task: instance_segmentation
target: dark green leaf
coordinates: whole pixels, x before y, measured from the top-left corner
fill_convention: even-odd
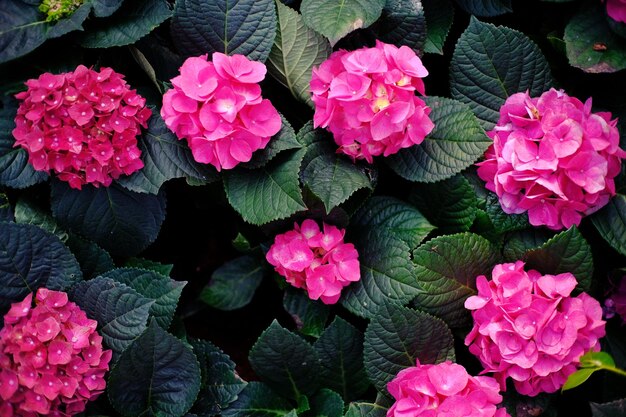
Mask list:
[[[144,167],[130,176],[121,178],[117,181],[124,187],[132,191],[154,194],[158,193],[163,183],[174,178],[184,178],[195,183],[207,183],[217,180],[216,171],[210,166],[196,162],[186,142],[178,140],[174,134],[168,129],[160,115],[154,113],[149,121],[148,129],[143,137],[139,141]]]
[[[514,262],[521,259],[525,256],[526,252],[532,249],[537,249],[547,242],[553,234],[543,229],[539,229],[533,228],[533,229],[516,232],[512,234],[508,237],[503,250],[504,260],[508,262]]]
[[[443,47],[453,22],[454,16],[454,7],[449,0],[421,0],[424,10],[426,21],[427,31],[427,35],[424,46],[424,52],[431,53],[443,54]]]
[[[239,395],[237,400],[221,413],[223,417],[296,417],[295,411],[287,400],[279,396],[265,384],[258,382],[249,382]]]
[[[42,16],[38,10],[37,5],[30,5],[25,3],[20,0],[8,0],[3,2],[0,12],[0,63],[5,62],[23,55],[33,50],[42,44],[46,39],[46,22],[42,20]]]
[[[305,292],[299,289],[291,288],[287,288],[284,295],[283,302],[283,306],[295,322],[297,330],[304,335],[315,337],[319,337],[324,330],[330,311],[330,306],[323,304],[321,301],[311,300]]]
[[[277,1],[276,5],[278,13],[278,27],[274,44],[270,52],[267,64],[269,74],[290,90],[293,96],[313,107],[309,89],[312,68],[320,65],[331,54],[331,47],[326,39],[312,30],[305,26],[301,14]]]
[[[347,160],[335,153],[331,155],[327,154],[320,155],[311,160],[303,169],[301,177],[304,183],[323,203],[328,214],[333,208],[347,200],[356,191],[363,188],[367,188],[374,189],[367,175],[352,162]]]
[[[621,254],[626,256],[626,196],[619,194],[610,200],[606,206],[594,214],[591,219],[595,227],[603,238],[608,242],[608,244]]]
[[[4,222],[4,221],[8,222],[14,220],[14,216],[13,209],[10,204],[6,195],[6,194],[0,191],[0,222]]]
[[[226,263],[214,271],[208,284],[201,292],[199,297],[202,301],[215,308],[222,310],[229,311],[243,307],[250,302],[256,290],[260,284],[266,271],[266,264],[254,257],[246,255],[230,261]]]
[[[352,217],[350,225],[355,228],[378,228],[406,242],[412,249],[418,246],[421,242],[435,227],[429,223],[427,219],[412,205],[392,197],[376,196],[369,199],[361,209]]]
[[[298,211],[306,210],[300,191],[298,175],[305,150],[293,152],[284,152],[262,168],[253,170],[243,169],[235,169],[224,173],[224,185],[229,202],[237,212],[241,214],[244,220],[255,225],[261,225],[276,220],[288,217]]]
[[[340,395],[335,392],[328,389],[320,389],[310,400],[310,410],[308,414],[309,415],[317,417],[343,417],[344,403]]]
[[[171,323],[183,288],[187,283],[183,281],[176,281],[155,271],[135,268],[120,268],[108,271],[102,276],[109,278],[126,285],[132,288],[143,296],[154,301],[150,308],[150,316],[154,318],[158,325],[167,330]]]
[[[129,258],[123,266],[130,268],[138,268],[142,269],[151,270],[165,276],[169,277],[173,268],[173,264],[164,264],[151,260],[143,258]]]
[[[23,197],[16,202],[15,209],[15,223],[30,224],[37,226],[50,233],[58,237],[64,244],[68,238],[68,233],[59,227],[50,214],[45,212],[27,197]]]
[[[420,0],[387,0],[383,10],[382,15],[374,27],[377,37],[384,42],[398,46],[405,45],[419,53],[423,52],[426,38],[426,21],[423,8]]]
[[[358,402],[354,402],[350,404],[348,409],[344,417],[386,417],[387,409],[377,404],[372,403]]]
[[[114,408],[125,416],[135,417],[144,416],[177,417],[183,416],[191,407],[200,391],[201,374],[198,362],[191,348],[163,330],[153,321],[145,332],[122,354],[116,366],[112,369],[107,386],[110,401]]]
[[[565,29],[563,39],[565,43],[567,57],[571,65],[590,73],[606,73],[615,72],[626,68],[626,41],[611,30],[607,21],[604,5],[595,5],[583,9],[571,19]],[[600,44],[605,46],[599,51],[595,46]]]
[[[590,404],[593,417],[623,417],[626,413],[626,399],[621,399],[612,402],[606,403],[601,404],[592,402]]]
[[[148,34],[171,16],[172,12],[166,0],[136,0],[132,1],[128,1],[112,16],[104,20],[92,20],[87,28],[87,31],[80,41],[81,45],[88,48],[107,48],[132,44]]]
[[[369,318],[376,317],[378,308],[392,302],[402,304],[408,303],[420,290],[415,277],[414,265],[410,258],[410,247],[403,241],[388,233],[382,226],[367,232],[360,233],[354,243],[358,251],[361,270],[361,279],[347,287],[344,291],[342,303],[348,310],[360,316]]]
[[[200,340],[193,340],[191,343],[200,365],[202,380],[200,392],[199,396],[192,409],[198,416],[206,417],[216,415],[229,406],[232,402],[236,400],[238,395],[247,384],[239,377],[235,371],[235,363],[225,354],[218,348],[209,342]]]
[[[498,27],[488,23],[483,23],[472,17],[469,26],[459,39],[452,58],[450,69],[450,81],[452,97],[470,105],[473,111],[481,121],[483,127],[488,130],[493,128],[499,117],[499,110],[509,95],[528,90],[531,97],[537,96],[550,88],[553,83],[550,69],[547,62],[539,49],[530,39],[520,32],[504,27]]]
[[[340,39],[354,30],[367,27],[374,23],[381,15],[382,10],[385,5],[385,0],[303,0],[300,8],[305,24],[328,38],[333,45]]]
[[[69,237],[66,243],[79,262],[83,275],[86,279],[90,279],[105,272],[114,268],[115,266],[113,261],[109,253],[93,242],[74,234],[69,234]]]
[[[56,180],[52,185],[52,213],[60,225],[94,241],[114,256],[133,256],[140,252],[150,243],[156,239],[165,216],[165,198],[163,194],[153,195],[134,193],[114,184],[109,187],[96,188],[88,185],[81,190],[72,189],[65,183]]]
[[[171,29],[173,40],[179,51],[188,56],[195,56],[207,53],[220,52],[228,55],[239,54],[245,55],[252,60],[264,62],[268,56],[273,44],[276,32],[276,8],[273,0],[217,0],[209,2],[198,0],[178,0],[175,6]]]
[[[489,192],[485,201],[485,211],[495,229],[498,233],[502,233],[521,230],[528,228],[530,226],[527,213],[519,214],[508,214],[503,211],[496,194]]]
[[[525,260],[527,264],[527,268],[535,269],[544,274],[557,274],[569,272],[575,276],[578,282],[578,288],[588,290],[591,284],[593,273],[593,258],[590,246],[575,226],[570,227],[572,228],[558,234],[549,240],[539,248],[528,251],[525,256]]]
[[[443,319],[450,327],[457,328],[467,324],[470,319],[469,311],[464,308],[466,298],[476,293],[475,281],[477,276],[489,274],[492,268],[499,260],[495,250],[489,241],[478,235],[469,233],[442,236],[429,241],[414,251],[414,258],[417,280],[424,291],[419,293],[415,299],[416,306],[421,309]]]
[[[316,391],[319,386],[320,368],[318,355],[311,345],[299,336],[283,328],[274,320],[270,326],[264,331],[250,351],[249,361],[256,374],[265,382],[278,392],[297,400],[302,395],[309,395]]]
[[[387,159],[389,166],[399,175],[411,181],[424,182],[434,182],[449,178],[468,167],[481,157],[492,142],[486,135],[475,116],[467,105],[451,99],[439,97],[428,97],[425,101],[432,110],[430,117],[436,126],[421,144],[401,150]]]
[[[415,366],[417,358],[422,364],[432,364],[455,358],[452,334],[444,322],[427,314],[404,307],[388,304],[380,309],[377,316],[372,319],[365,333],[364,352],[365,366],[368,377],[380,392],[386,393],[386,386],[397,374],[401,370],[408,367]]]
[[[475,219],[478,202],[472,187],[462,175],[457,175],[452,178],[432,184],[419,184],[412,189],[409,199],[443,234],[468,231]]]
[[[321,365],[324,370],[322,385],[330,388],[339,393],[345,401],[360,397],[367,389],[369,385],[363,364],[363,335],[358,329],[339,317],[334,320],[315,343],[314,347],[319,356]]]
[[[125,0],[90,0],[93,6],[94,16],[99,17],[106,17],[111,16],[114,12],[118,10],[124,1]]]
[[[0,222],[0,287],[0,314],[4,314],[12,303],[20,301],[29,293],[34,292],[41,287],[45,287],[51,290],[66,291],[83,278],[78,263],[67,247],[55,236],[33,225]]]
[[[113,350],[116,356],[120,354],[132,344],[146,329],[150,309],[154,301],[144,297],[133,289],[112,279],[103,277],[98,277],[91,280],[81,282],[72,288],[71,298],[86,312],[88,317],[98,322],[98,329],[104,340],[105,345]]]
[[[511,0],[456,0],[460,7],[472,15],[490,17],[504,14],[512,11]]]
[[[9,97],[3,97],[0,106],[0,185],[16,188],[25,188],[45,180],[49,176],[44,172],[35,170],[28,162],[28,152],[20,147],[14,148],[15,140],[11,132],[15,127],[14,121],[17,110],[17,101]],[[4,7],[0,7],[0,15],[6,11]],[[0,32],[0,45],[2,40],[2,35]]]
[[[252,168],[252,169],[261,167],[271,160],[283,150],[298,149],[303,146],[297,141],[295,132],[287,120],[283,115],[280,115],[282,124],[279,132],[273,136],[268,144],[264,149],[254,152],[251,160],[247,163],[242,164],[243,167]]]

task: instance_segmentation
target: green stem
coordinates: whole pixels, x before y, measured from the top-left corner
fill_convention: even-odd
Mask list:
[[[617,374],[622,376],[626,377],[626,371],[619,368],[605,365],[604,365],[600,367],[600,368]]]

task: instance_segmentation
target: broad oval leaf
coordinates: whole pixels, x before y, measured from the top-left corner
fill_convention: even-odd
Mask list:
[[[250,170],[244,168],[231,170],[224,173],[224,185],[229,202],[236,211],[241,214],[244,220],[255,225],[259,225],[287,217],[306,208],[302,199],[298,176],[300,169],[301,162],[304,156],[304,149],[293,152],[283,152],[266,165],[258,169]]]
[[[109,253],[103,249],[94,242],[83,238],[74,234],[70,234],[66,243],[78,261],[85,279],[90,279],[99,275],[116,267]]]
[[[449,0],[420,0],[423,6],[426,22],[427,34],[423,50],[427,53],[443,54],[443,47],[446,40],[454,19],[454,7]]]
[[[327,214],[335,207],[344,202],[354,193],[358,190],[364,188],[374,189],[368,176],[356,165],[335,153],[333,154],[322,154],[312,159],[303,169],[301,178],[304,183],[323,203]]]
[[[411,191],[409,199],[432,223],[436,225],[441,233],[451,233],[468,231],[474,222],[478,205],[478,201],[471,185],[462,175],[457,175],[452,178],[432,184],[417,184]]]
[[[54,181],[52,185],[52,212],[60,225],[94,241],[114,256],[129,256],[136,255],[156,239],[165,216],[165,198],[163,193],[156,195],[140,194],[129,191],[114,183],[108,187],[100,187],[84,186],[82,190],[71,189],[65,182]]]
[[[483,23],[472,17],[468,27],[458,40],[452,59],[450,69],[450,84],[452,97],[470,106],[486,130],[491,130],[498,120],[500,108],[508,97],[514,93],[528,91],[531,97],[537,96],[550,88],[553,82],[549,66],[541,51],[530,39],[520,32],[504,27],[498,27],[488,23]]]
[[[235,401],[221,413],[222,417],[287,417],[296,416],[295,411],[289,402],[284,398],[279,396],[268,386],[260,382],[249,382]]]
[[[412,249],[418,246],[427,235],[436,228],[431,224],[415,206],[400,200],[393,197],[380,196],[376,196],[369,199],[365,204],[352,218],[350,223],[351,227],[357,228],[361,227],[378,228],[406,242]]]
[[[608,204],[592,216],[591,219],[595,227],[603,238],[614,249],[622,255],[626,255],[626,195],[618,194],[610,200]]]
[[[320,373],[319,358],[317,353],[312,346],[299,336],[283,328],[275,319],[271,324],[259,337],[249,354],[249,361],[256,374],[276,391],[290,398],[298,399],[303,395],[313,394],[320,386]]]
[[[276,31],[276,12],[274,0],[216,0],[208,2],[201,0],[177,0],[171,25],[172,38],[178,50],[187,56],[195,56],[208,53],[219,52],[229,55],[238,54],[246,55],[249,59],[262,62],[266,60],[272,47]]]
[[[31,164],[28,163],[29,157],[27,151],[19,147],[14,147],[15,139],[12,134],[15,124],[14,120],[17,112],[17,100],[5,96],[0,103],[0,185],[15,188],[25,188],[43,181],[49,177],[47,173],[40,171],[35,171]],[[3,12],[4,7],[1,7],[0,13]]]
[[[371,25],[381,16],[382,10],[385,5],[385,0],[303,0],[300,9],[305,23],[314,30],[328,38],[332,45],[349,33],[357,29],[365,28]]]
[[[143,334],[122,354],[116,366],[112,369],[107,386],[110,401],[114,408],[125,416],[136,417],[147,415],[166,417],[182,417],[191,407],[200,391],[201,374],[197,359],[189,346],[163,330],[153,321]]]
[[[22,196],[16,202],[14,212],[15,218],[15,222],[19,224],[32,224],[39,227],[48,232],[58,237],[63,243],[67,244],[68,237],[68,233],[64,230],[60,228],[52,217],[50,213],[45,211],[34,202],[34,200],[26,196]]]
[[[511,7],[512,0],[456,0],[457,4],[464,10],[469,13],[476,16],[489,17],[501,15],[512,11],[512,5]]]
[[[330,306],[325,304],[318,300],[311,300],[306,293],[300,289],[292,288],[287,288],[283,298],[283,306],[295,322],[296,328],[300,333],[317,338],[321,335],[325,327],[327,319],[330,313]]]
[[[118,268],[107,272],[102,276],[109,278],[126,285],[133,289],[143,296],[154,301],[149,310],[150,316],[154,318],[158,325],[167,330],[171,323],[181,294],[184,286],[186,285],[186,281],[176,281],[157,272],[138,268]]]
[[[178,140],[174,134],[168,129],[160,115],[155,112],[150,119],[147,130],[139,141],[139,146],[142,152],[141,158],[145,166],[131,175],[120,178],[117,182],[127,189],[135,192],[157,194],[164,182],[174,178],[186,178],[188,182],[199,183],[208,183],[217,180],[217,174],[214,168],[208,165],[199,163],[194,160],[192,153],[185,141]]]
[[[18,224],[7,222],[0,222],[0,283],[0,314],[4,314],[12,303],[20,301],[29,293],[34,292],[42,286],[52,290],[66,291],[83,278],[79,265],[74,256],[64,244],[55,236],[34,225]]]
[[[309,399],[310,407],[309,413],[314,416],[322,417],[343,417],[344,403],[340,395],[333,391],[328,389],[322,388],[313,396]]]
[[[363,364],[363,344],[364,336],[359,330],[340,317],[336,317],[315,343],[314,347],[320,358],[320,364],[324,371],[322,378],[323,385],[339,393],[345,401],[358,398],[366,391],[369,385]]]
[[[239,393],[245,388],[246,384],[237,374],[235,370],[235,363],[224,353],[210,342],[201,340],[192,340],[191,343],[195,354],[199,362],[202,378],[201,389],[198,398],[191,411],[197,415],[203,417],[218,415],[223,410],[227,408],[232,402],[236,400]]]
[[[493,266],[500,260],[495,249],[488,240],[478,235],[470,233],[447,235],[438,237],[429,241],[415,250],[413,254],[417,280],[423,291],[417,294],[414,303],[417,307],[444,320],[450,327],[457,328],[469,323],[471,319],[469,311],[464,308],[466,298],[476,293],[475,281],[477,276],[489,274]]]
[[[290,7],[283,5],[280,1],[276,1],[278,21],[278,27],[275,40],[268,58],[267,65],[269,74],[290,90],[293,96],[313,107],[310,97],[309,87],[312,68],[320,65],[331,54],[331,47],[326,39],[305,25],[301,15]]]
[[[524,230],[512,233],[508,236],[503,249],[503,253],[504,261],[509,262],[514,262],[523,258],[528,250],[537,249],[547,242],[554,234],[545,229],[533,228],[532,229]]]
[[[347,411],[344,417],[385,417],[387,413],[387,408],[377,404],[373,403],[358,402],[350,403]]]
[[[492,142],[481,127],[476,118],[468,106],[460,102],[447,98],[430,96],[424,99],[432,110],[430,116],[435,126],[433,130],[421,144],[400,150],[397,154],[393,155],[386,160],[389,166],[400,176],[411,181],[422,182],[435,182],[449,178],[462,171],[468,167],[481,157]]]
[[[609,26],[603,5],[584,8],[570,20],[565,29],[563,39],[565,43],[567,57],[570,64],[589,73],[612,73],[626,68],[626,44],[622,38],[614,33]],[[605,45],[600,51],[594,47],[599,44]]]
[[[144,297],[133,289],[112,279],[103,277],[98,277],[88,281],[81,282],[72,289],[71,298],[86,312],[88,317],[98,322],[98,329],[107,347],[113,350],[115,359],[141,335],[146,328],[150,309],[154,301]]]
[[[453,338],[450,330],[443,321],[427,314],[404,307],[389,304],[384,306],[369,324],[365,333],[364,350],[364,362],[368,377],[379,391],[386,394],[386,386],[397,374],[401,370],[408,367],[415,366],[417,358],[422,364],[432,364],[455,359]]]
[[[414,266],[410,259],[410,248],[405,242],[390,234],[384,228],[380,227],[359,234],[353,242],[358,250],[361,270],[361,279],[345,289],[342,298],[342,304],[353,313],[362,317],[371,318],[378,316],[377,310],[388,303],[407,304],[420,290],[414,276]]]
[[[90,21],[87,30],[80,40],[81,46],[88,48],[107,48],[132,44],[148,34],[171,16],[172,12],[166,0],[135,0],[128,1],[113,15],[104,20],[97,19]]]
[[[558,234],[550,239],[539,248],[528,251],[525,255],[526,267],[537,270],[543,274],[552,274],[554,275],[568,272],[573,274],[578,280],[578,289],[589,290],[591,284],[593,273],[593,258],[590,246],[576,227],[572,226],[567,230]]]
[[[373,27],[379,38],[384,42],[399,46],[404,45],[409,47],[420,54],[423,52],[427,29],[424,11],[420,0],[387,0],[380,18]]]
[[[245,306],[250,302],[256,290],[260,284],[267,269],[266,264],[255,257],[246,255],[229,261],[214,271],[208,284],[201,292],[199,296],[200,300],[215,308],[226,311],[234,310]]]

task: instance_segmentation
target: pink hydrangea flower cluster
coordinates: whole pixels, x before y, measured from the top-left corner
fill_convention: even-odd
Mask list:
[[[217,52],[212,54],[212,62],[207,61],[207,55],[188,58],[180,68],[180,75],[172,79],[173,88],[164,94],[161,114],[166,124],[176,135],[179,139],[186,139],[196,161],[214,165],[218,171],[222,169],[230,169],[240,163],[249,161],[254,151],[265,148],[271,137],[279,131],[282,123],[279,114],[269,100],[262,98],[259,83],[265,78],[266,68],[263,63],[251,61],[243,55],[228,56]]]
[[[479,376],[474,377],[469,375],[463,366],[448,361],[434,365],[423,365],[417,360],[416,366],[401,370],[398,374],[386,387],[396,401],[387,412],[387,417],[509,417],[505,408],[496,408],[503,399],[499,392],[499,386],[497,381],[491,377]]]
[[[504,212],[519,214],[527,211],[530,223],[536,226],[544,225],[555,230],[579,224],[583,215],[591,214],[606,204],[615,193],[614,179],[620,172],[621,160],[626,154],[619,146],[619,133],[616,127],[617,120],[611,120],[611,113],[591,113],[591,98],[584,103],[560,91],[553,89],[536,98],[531,98],[527,92],[510,95],[500,110],[500,118],[495,128],[487,134],[493,139],[493,145],[487,150],[484,161],[478,164],[478,175],[487,183],[486,188],[496,193]]]
[[[58,74],[44,73],[37,79],[31,79],[26,82],[28,90],[15,95],[21,101],[15,120],[16,126],[13,132],[17,145],[28,151],[30,162],[35,170],[56,173],[59,179],[68,182],[72,188],[81,189],[83,184],[101,185],[108,186],[123,174],[129,175],[143,167],[136,138],[140,133],[140,127],[146,127],[151,113],[145,106],[145,99],[129,88],[122,75],[109,68],[103,68],[98,72],[81,65],[72,72]]]
[[[36,307],[32,306],[32,292],[22,302],[14,303],[4,318],[4,326],[0,332],[0,416],[7,417],[15,416],[30,417],[41,415],[61,417],[73,415],[83,411],[87,402],[96,399],[104,390],[106,385],[104,376],[112,356],[112,350],[103,350],[101,337],[96,331],[97,322],[89,319],[75,303],[68,301],[67,293],[40,288],[36,295]]]
[[[618,22],[626,23],[626,0],[606,0],[606,6],[608,15],[614,20]]]
[[[342,288],[360,279],[360,265],[358,259],[358,254],[353,244],[344,242],[345,231],[331,225],[323,224],[323,233],[315,221],[307,219],[300,226],[296,223],[293,230],[277,235],[273,244],[266,255],[267,261],[275,267],[276,272],[285,277],[288,282],[295,287],[306,289],[309,297],[314,300],[320,299],[324,304],[333,304],[338,301]]]
[[[561,388],[569,375],[575,371],[580,357],[589,350],[599,351],[598,340],[605,335],[605,323],[602,319],[602,309],[599,302],[584,292],[576,297],[569,296],[577,284],[576,278],[570,273],[555,275],[544,275],[534,270],[524,271],[524,261],[513,262],[494,266],[491,282],[484,276],[477,277],[478,294],[467,299],[464,306],[473,312],[474,326],[464,341],[471,352],[478,357],[487,372],[492,372],[504,391],[506,378],[511,377],[518,393],[533,396],[543,392],[551,393]]]
[[[315,107],[314,127],[323,127],[332,132],[340,151],[355,159],[364,159],[372,164],[374,156],[394,154],[400,150],[422,142],[427,134],[431,132],[434,125],[428,116],[430,111],[423,100],[416,96],[416,91],[424,95],[425,90],[422,78],[429,74],[418,56],[407,46],[398,47],[378,41],[374,48],[363,48],[353,51],[338,50],[317,68],[313,69],[310,86]]]

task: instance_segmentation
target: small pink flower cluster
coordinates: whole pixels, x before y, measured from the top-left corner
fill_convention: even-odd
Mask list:
[[[372,164],[373,156],[394,154],[400,150],[422,142],[435,126],[428,116],[430,112],[424,101],[416,96],[415,91],[425,94],[423,78],[429,74],[419,58],[408,46],[397,47],[377,41],[375,48],[363,48],[350,52],[343,50],[335,52],[317,68],[313,69],[310,86],[315,107],[314,127],[325,127],[333,134],[340,151],[355,159],[364,159]]]
[[[387,417],[455,417],[459,416],[474,417],[509,417],[506,409],[496,407],[503,399],[499,392],[499,386],[497,381],[490,377],[480,376],[474,377],[469,375],[463,366],[448,361],[435,365],[423,365],[417,360],[416,366],[404,369],[387,385],[387,389],[396,401],[387,412]]]
[[[179,139],[186,139],[196,161],[213,165],[219,170],[232,168],[241,162],[250,161],[253,152],[266,146],[272,136],[280,130],[282,122],[278,113],[270,101],[261,97],[261,87],[257,84],[265,78],[266,68],[263,63],[251,61],[242,55],[228,56],[218,52],[212,54],[212,62],[207,62],[207,55],[188,58],[180,68],[180,75],[171,80],[173,87],[164,94],[161,114],[166,124],[176,135]]]
[[[626,157],[626,153],[619,148],[619,133],[616,127],[617,120],[611,120],[611,113],[591,113],[591,99],[584,103],[560,91],[553,89],[534,99],[526,93],[518,93],[510,96],[500,110],[500,118],[496,127],[487,134],[495,141],[486,152],[484,162],[479,163],[478,176],[487,182],[486,187],[497,194],[504,212],[518,214],[528,211],[530,223],[536,226],[543,225],[556,230],[579,224],[583,215],[591,214],[606,204],[615,193],[614,178],[620,173],[621,159]]]
[[[140,133],[140,126],[146,127],[151,113],[145,106],[145,100],[127,85],[122,75],[109,68],[102,68],[99,73],[80,64],[75,71],[56,75],[45,73],[26,82],[28,90],[15,95],[21,102],[15,119],[16,127],[13,132],[17,144],[28,151],[30,163],[38,171],[55,172],[61,180],[68,182],[72,188],[81,189],[83,184],[101,185],[108,186],[123,174],[129,175],[143,167],[136,138]]]
[[[86,314],[74,303],[69,301],[66,293],[39,288],[36,297],[36,306],[32,307],[32,292],[22,302],[14,303],[4,318],[4,326],[0,332],[0,416],[15,416],[32,417],[38,415],[46,415],[59,417],[73,415],[84,411],[86,403],[97,398],[106,389],[104,376],[112,356],[112,350],[103,350],[101,337],[96,331],[97,322],[87,318]]]
[[[491,282],[484,276],[477,277],[478,295],[469,297],[464,306],[473,312],[474,326],[464,341],[472,353],[478,357],[487,372],[492,372],[504,391],[506,384],[506,378],[511,377],[518,392],[524,395],[534,396],[543,392],[551,393],[561,388],[569,375],[575,371],[580,357],[589,350],[600,350],[598,340],[605,335],[605,323],[602,319],[602,309],[598,301],[583,292],[575,298],[569,296],[578,283],[571,273],[555,275],[542,275],[534,270],[524,271],[524,261],[498,265],[493,269]]]
[[[608,15],[614,20],[619,22],[626,23],[626,0],[606,0],[607,5],[606,6]]]
[[[331,225],[323,224],[323,233],[315,221],[307,219],[300,226],[296,223],[293,230],[277,235],[274,242],[266,256],[267,261],[275,267],[276,272],[285,277],[288,282],[295,287],[306,289],[309,297],[314,300],[321,299],[324,304],[333,304],[338,301],[342,288],[360,279],[360,267],[358,259],[358,254],[353,244],[343,242],[345,231]]]

